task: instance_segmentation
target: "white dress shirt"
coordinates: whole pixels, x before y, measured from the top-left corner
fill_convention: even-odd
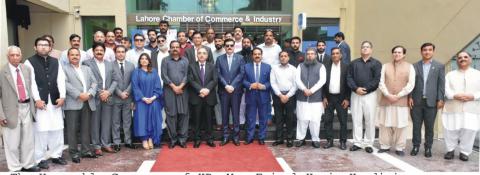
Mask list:
[[[88,84],[87,86],[84,75],[80,65],[77,67],[76,67],[72,65],[72,66],[77,74],[77,75],[79,78],[83,86],[83,91],[82,91],[83,93],[87,92],[87,88]]]
[[[339,64],[332,63],[330,75],[329,89],[329,93],[334,94],[339,94],[340,92],[340,88],[341,70],[341,62],[337,63]]]
[[[297,71],[295,67],[289,64],[288,64],[284,66],[280,64],[279,65],[273,66],[272,65],[272,70],[270,74],[270,80],[271,86],[275,95],[279,96],[280,95],[282,91],[288,91],[287,96],[291,97],[296,94],[295,93],[297,89],[297,88],[295,84],[296,72]]]
[[[151,56],[151,51],[147,49],[141,48],[142,49],[138,49],[134,48],[136,49],[132,49],[128,51],[127,50],[126,56],[126,60],[134,64],[136,69],[138,66],[138,61],[141,54],[146,53],[150,56]]]
[[[104,60],[111,62],[115,60],[115,54],[112,49],[111,49],[107,47],[106,48],[104,58]],[[94,57],[93,52],[91,47],[88,51],[87,49],[87,59],[94,59]]]
[[[60,64],[61,62],[63,66],[68,65],[69,65],[69,60],[67,54],[68,50],[69,49],[65,50],[61,53],[60,60]],[[89,59],[87,55],[87,52],[86,52],[82,50],[80,50],[80,60],[79,64],[82,65],[83,61],[87,60],[88,59]]]
[[[29,95],[26,87],[27,87],[22,71],[20,67],[21,66],[16,67],[12,65],[9,63],[8,62],[10,70],[10,71],[12,75],[13,81],[14,79],[15,91],[16,89],[18,99],[20,99],[18,91],[18,88],[16,87],[17,83],[17,74],[16,70],[17,68],[21,71],[19,71],[24,87],[26,96],[26,99],[29,99]],[[32,69],[31,71],[33,71]]]
[[[263,53],[263,57],[262,62],[263,62],[272,66],[280,64],[279,58],[279,54],[282,50],[280,46],[277,44],[273,44],[270,46],[266,46],[265,43],[263,43],[257,46],[257,47],[262,49]]]
[[[95,58],[95,62],[98,68],[103,82],[102,85],[103,83],[102,89],[105,89],[105,81],[106,83],[105,79],[106,81],[105,75],[106,77],[105,66],[105,61],[103,61],[101,62],[96,59]]]

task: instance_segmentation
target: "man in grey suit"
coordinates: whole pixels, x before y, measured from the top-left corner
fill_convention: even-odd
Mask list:
[[[69,152],[73,162],[76,163],[80,163],[80,157],[97,158],[90,150],[90,129],[91,113],[96,110],[94,95],[96,94],[97,82],[90,68],[80,64],[80,50],[76,48],[70,48],[67,52],[69,63],[64,65],[63,70],[65,74],[65,78],[66,94],[65,103],[63,107],[64,111],[67,135],[67,140],[69,147]],[[78,149],[78,140],[77,133],[80,133],[81,150]],[[80,124],[78,129],[78,124]]]
[[[3,131],[4,147],[6,160],[9,171],[26,171],[37,172],[41,170],[35,165],[34,156],[34,140],[33,127],[35,108],[32,98],[32,83],[31,70],[20,63],[22,59],[22,56],[20,48],[16,46],[9,46],[7,49],[7,55],[9,63],[4,66],[0,72],[0,124]]]
[[[337,45],[340,49],[342,54],[342,60],[341,58],[342,63],[349,64],[351,60],[350,49],[349,45],[344,41],[345,39],[344,33],[343,32],[339,32],[335,34],[334,39]]]
[[[193,41],[193,45],[192,47],[185,50],[185,57],[188,58],[189,63],[192,64],[197,63],[197,49],[201,47],[206,48],[207,50],[208,55],[207,62],[213,64],[214,62],[213,55],[211,50],[209,47],[205,46],[202,45],[202,41],[203,41],[201,33],[197,31],[198,32],[194,32],[192,36]]]
[[[120,127],[123,126],[124,138],[124,142],[126,147],[134,149],[136,148],[132,143],[131,135],[132,115],[132,108],[133,106],[131,94],[131,75],[135,68],[133,64],[125,60],[126,47],[120,45],[114,48],[116,60],[113,62],[114,64],[113,68],[118,72],[120,72],[119,80],[114,92],[113,99],[113,104],[112,127],[113,149],[118,152],[120,149],[121,138],[120,135]]]
[[[409,96],[408,102],[411,109],[411,114],[413,125],[413,136],[412,140],[413,144],[413,148],[410,154],[414,156],[418,154],[420,143],[421,145],[421,129],[423,123],[425,127],[425,141],[424,145],[425,149],[424,153],[425,157],[432,157],[431,149],[433,141],[433,131],[437,110],[443,108],[445,95],[445,70],[444,65],[434,60],[433,57],[435,46],[431,43],[424,43],[421,47],[422,60],[421,60],[413,65],[416,73],[415,87]]]
[[[97,92],[95,98],[96,106],[96,110],[92,113],[91,132],[91,142],[94,147],[96,156],[102,156],[102,150],[109,153],[115,153],[111,146],[111,131],[112,115],[113,103],[112,96],[118,83],[119,77],[119,73],[113,69],[113,63],[108,61],[104,60],[105,51],[105,47],[103,43],[94,43],[92,47],[94,54],[94,58],[83,62],[83,64],[89,67],[92,71],[97,81]]]

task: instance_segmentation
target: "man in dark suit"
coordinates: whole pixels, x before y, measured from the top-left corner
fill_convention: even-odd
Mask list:
[[[342,62],[346,64],[350,63],[351,60],[350,49],[349,45],[344,41],[345,39],[344,33],[343,32],[339,32],[335,34],[334,39],[337,45],[340,49],[342,54]]]
[[[433,57],[435,46],[431,43],[424,43],[421,47],[421,51],[422,59],[413,65],[416,73],[415,86],[409,97],[408,101],[411,112],[413,127],[413,148],[410,154],[414,156],[418,154],[420,143],[421,145],[421,128],[423,123],[425,127],[425,141],[424,145],[425,149],[424,153],[425,157],[432,157],[431,149],[433,142],[433,132],[437,110],[443,108],[445,95],[445,70],[444,65],[434,60]]]
[[[248,119],[247,138],[245,144],[247,145],[253,142],[255,130],[256,117],[258,111],[259,117],[259,128],[258,137],[260,146],[265,144],[265,140],[267,124],[267,113],[270,106],[271,99],[270,94],[270,75],[271,69],[270,65],[261,62],[262,58],[262,50],[259,48],[254,48],[252,52],[253,59],[253,63],[249,63],[244,66],[245,72],[243,80],[243,85],[246,90],[245,96],[245,100],[247,107],[247,121]]]
[[[193,45],[192,47],[185,50],[185,57],[187,57],[190,64],[193,64],[197,62],[197,49],[200,48],[205,48],[207,51],[208,55],[207,62],[212,63],[213,65],[214,61],[213,56],[211,49],[209,47],[205,46],[202,45],[202,40],[203,42],[202,36],[200,32],[197,31],[193,33],[192,37],[193,41]]]
[[[326,42],[322,40],[318,40],[316,46],[317,44],[317,61],[318,61],[324,65],[326,65],[330,64],[331,60],[331,56],[326,53]]]
[[[341,62],[341,53],[340,48],[336,47],[331,49],[332,57],[332,61],[325,65],[326,70],[327,78],[326,82],[322,90],[324,95],[323,102],[325,109],[324,122],[324,126],[326,131],[327,139],[327,144],[323,146],[326,149],[333,147],[333,123],[334,111],[336,110],[337,114],[340,124],[340,149],[346,150],[347,130],[347,121],[348,109],[351,93],[350,89],[346,83],[346,77],[348,70],[348,65]]]
[[[125,60],[126,47],[119,45],[114,50],[116,59],[113,63],[113,68],[116,72],[120,72],[120,74],[117,86],[115,89],[113,97],[113,101],[112,130],[113,149],[118,152],[120,149],[121,138],[120,133],[120,128],[123,128],[125,146],[132,149],[136,149],[136,146],[132,144],[131,132],[132,120],[132,109],[133,105],[131,87],[131,75],[135,68],[134,64]]]
[[[201,141],[201,129],[204,128],[205,132],[205,138],[207,141],[207,145],[211,147],[215,147],[214,140],[212,133],[213,108],[216,104],[217,100],[215,92],[215,87],[217,86],[218,78],[216,70],[214,64],[206,62],[208,55],[207,48],[200,47],[197,51],[198,58],[198,62],[189,65],[188,76],[188,80],[190,84],[190,99],[189,101],[192,107],[193,129],[194,148],[199,148]]]
[[[232,112],[233,122],[233,127],[234,125],[232,136],[233,141],[236,146],[240,146],[239,137],[239,132],[240,128],[239,123],[239,117],[240,105],[243,92],[242,82],[243,78],[244,70],[244,66],[245,62],[242,56],[234,53],[234,46],[235,42],[231,39],[226,39],[224,43],[225,44],[226,54],[222,55],[217,58],[216,66],[218,74],[219,79],[218,88],[218,92],[220,96],[222,116],[223,136],[221,147],[229,142],[229,129],[228,125],[229,121],[230,111]]]
[[[101,148],[106,152],[111,153],[117,152],[111,147],[111,139],[112,117],[113,103],[112,96],[118,83],[119,77],[119,73],[113,69],[113,63],[108,61],[104,60],[105,50],[105,46],[101,43],[93,43],[92,49],[94,54],[94,58],[88,60],[83,62],[83,64],[89,67],[94,75],[96,79],[97,83],[97,90],[95,98],[96,106],[96,110],[92,113],[91,128],[91,140],[95,150],[95,153],[98,157],[103,155]]]
[[[291,38],[291,43],[290,48],[284,49],[288,52],[289,56],[289,64],[290,64],[296,67],[305,60],[305,54],[300,50],[301,40],[299,37],[295,36]]]

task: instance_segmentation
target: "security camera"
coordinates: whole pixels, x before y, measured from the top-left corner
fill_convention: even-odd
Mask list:
[[[79,18],[80,16],[80,7],[79,6],[75,6],[73,12],[73,16],[74,14],[75,18]]]

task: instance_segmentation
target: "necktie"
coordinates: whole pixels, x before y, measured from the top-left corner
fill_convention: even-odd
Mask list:
[[[320,57],[320,61],[322,64],[323,60],[323,54],[321,54]]]
[[[26,94],[24,86],[20,73],[20,72],[18,68],[16,69],[17,75],[17,89],[19,97],[19,100],[22,102],[26,100]]]
[[[227,56],[228,60],[227,58],[228,62],[228,69],[230,72],[232,61],[232,57],[231,56]]]
[[[258,63],[254,64],[256,65],[255,76],[255,81],[258,82],[259,82],[259,74],[260,76],[259,68],[259,64]]]
[[[122,76],[123,78],[124,76],[124,68],[123,63],[120,63],[120,68]]]
[[[202,84],[203,87],[204,84],[205,76],[204,65],[205,64],[201,64],[200,72],[200,76]]]

